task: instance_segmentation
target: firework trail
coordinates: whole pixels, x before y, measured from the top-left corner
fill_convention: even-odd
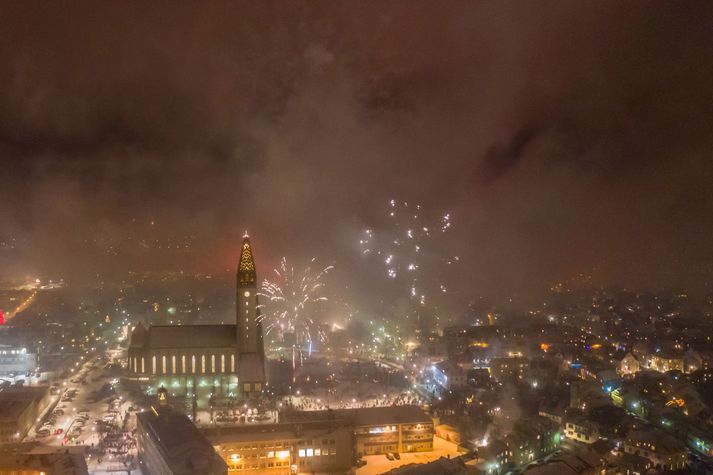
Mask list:
[[[311,354],[314,340],[322,341],[326,338],[324,334],[315,321],[314,315],[319,303],[328,300],[326,296],[322,295],[324,285],[323,278],[333,267],[331,265],[314,272],[312,268],[316,260],[312,259],[310,266],[298,271],[283,257],[278,268],[274,270],[274,278],[263,280],[259,294],[263,298],[263,302],[260,306],[265,327],[266,335],[276,331],[281,338],[285,333],[294,333],[297,347],[300,351],[304,345]]]
[[[450,213],[446,213],[435,219],[427,218],[420,205],[391,200],[387,209],[388,225],[378,233],[372,229],[362,231],[359,242],[362,255],[366,258],[379,258],[384,266],[385,276],[396,283],[404,284],[410,299],[424,306],[431,295],[437,292],[442,294],[447,292],[447,286],[442,280],[444,266],[453,265],[460,260],[458,256],[445,255],[442,243],[438,241],[439,236],[450,231],[452,226]],[[427,271],[429,276],[428,283],[422,278]]]

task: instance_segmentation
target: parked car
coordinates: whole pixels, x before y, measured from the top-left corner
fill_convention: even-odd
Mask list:
[[[387,459],[391,461],[395,460],[394,455],[391,453],[386,453],[385,455]]]

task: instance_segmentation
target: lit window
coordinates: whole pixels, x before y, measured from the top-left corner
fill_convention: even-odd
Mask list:
[[[174,354],[172,357],[172,373],[176,374],[176,357]]]
[[[211,373],[215,373],[215,354],[211,355]]]
[[[221,356],[221,373],[225,373],[225,356],[223,353]]]
[[[205,373],[206,371],[206,366],[205,355],[201,355],[201,373]]]
[[[298,452],[299,457],[305,457],[305,451],[304,449],[300,449]]]
[[[166,357],[164,354],[162,357],[162,374],[166,374],[167,373],[166,368]]]
[[[154,354],[152,357],[152,373],[156,374],[156,357]]]
[[[307,457],[311,457],[315,454],[314,453],[313,449],[309,448],[310,449],[306,449],[306,453]]]
[[[320,448],[316,448],[314,451],[314,455],[317,456],[321,456],[321,450]]]

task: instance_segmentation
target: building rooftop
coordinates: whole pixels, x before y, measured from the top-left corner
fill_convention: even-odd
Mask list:
[[[627,435],[626,442],[627,444],[636,446],[638,444],[648,444],[650,449],[654,452],[660,454],[673,454],[685,451],[685,446],[671,435],[657,429],[649,430],[634,430]]]
[[[0,390],[0,421],[13,421],[17,419],[28,406],[46,395],[48,391],[48,386],[23,387],[10,386]]]
[[[356,426],[366,426],[390,424],[413,423],[432,423],[433,419],[420,407],[415,405],[403,405],[401,406],[394,406],[316,411],[285,411],[280,413],[280,420],[292,422],[306,421],[327,420],[331,419],[348,421]]]
[[[131,347],[170,348],[222,348],[235,347],[237,343],[237,330],[234,324],[224,325],[153,325],[146,328],[141,325],[137,325],[132,333],[131,342]]]
[[[218,444],[225,442],[238,442],[243,441],[248,442],[280,439],[285,440],[299,438],[306,432],[322,431],[325,435],[346,426],[345,420],[336,420],[328,421],[320,420],[318,421],[307,421],[296,423],[261,424],[249,425],[238,425],[222,427],[213,427],[202,429],[202,432],[211,443]]]
[[[35,471],[57,475],[88,475],[88,470],[84,455],[85,448],[77,446],[73,447],[60,447],[44,446],[34,442],[29,443],[7,444],[0,447],[0,472],[4,473],[9,472],[25,473],[23,471]]]
[[[385,475],[466,475],[468,472],[465,463],[459,458],[450,459],[442,457],[432,462],[423,464],[409,464],[391,470],[385,473]]]
[[[163,458],[175,475],[204,474],[218,474],[227,472],[227,467],[224,462],[215,452],[211,444],[187,417],[174,411],[169,407],[162,407],[137,414],[137,418],[141,427],[155,443]]]

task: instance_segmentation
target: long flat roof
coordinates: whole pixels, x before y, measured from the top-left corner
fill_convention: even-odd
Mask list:
[[[368,426],[390,424],[417,423],[432,423],[432,419],[420,406],[414,405],[403,405],[399,406],[392,406],[314,411],[286,411],[280,412],[280,420],[292,422],[325,420],[334,419],[348,421],[356,426]]]
[[[17,419],[20,415],[28,406],[44,396],[48,390],[48,386],[26,387],[15,387],[11,386],[0,390],[0,420],[9,421]]]
[[[221,427],[213,427],[202,429],[203,434],[214,444],[218,444],[226,442],[256,442],[279,439],[284,440],[299,438],[308,434],[312,437],[315,431],[322,432],[326,435],[349,425],[341,420],[328,421],[320,420],[316,421],[292,422],[272,424],[241,425]]]
[[[132,346],[156,349],[187,348],[220,348],[237,347],[237,328],[235,324],[225,324],[223,325],[163,325],[149,326],[136,342],[132,341]]]

